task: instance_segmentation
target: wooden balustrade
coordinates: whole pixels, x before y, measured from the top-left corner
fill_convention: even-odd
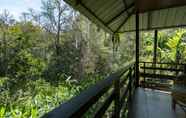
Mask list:
[[[183,72],[182,73],[186,71],[186,64],[180,63],[156,63],[156,64],[152,62],[140,62],[140,77],[143,77],[143,82],[142,80],[141,84],[143,87],[147,87],[149,84],[151,89],[152,85],[152,83],[154,87],[155,83],[148,81],[151,80],[157,80],[161,81],[157,84],[155,85],[160,86],[161,86],[161,84],[167,87],[170,87],[170,85],[162,84],[162,81],[173,80],[174,80],[179,72]]]

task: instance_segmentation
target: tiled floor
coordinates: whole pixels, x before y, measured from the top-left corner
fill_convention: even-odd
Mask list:
[[[130,118],[186,118],[186,117],[183,110],[178,106],[176,108],[176,112],[172,110],[171,105],[171,95],[168,93],[163,92],[161,91],[146,89],[142,88],[138,88],[135,93],[133,100],[133,103],[129,106],[131,106],[130,110],[129,115]]]

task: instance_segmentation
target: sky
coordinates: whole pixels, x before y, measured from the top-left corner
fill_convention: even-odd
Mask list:
[[[14,18],[18,20],[22,12],[26,12],[29,8],[32,8],[36,10],[37,11],[39,11],[41,7],[41,0],[0,0],[0,13],[5,9],[7,9],[10,13],[11,14],[15,17]]]

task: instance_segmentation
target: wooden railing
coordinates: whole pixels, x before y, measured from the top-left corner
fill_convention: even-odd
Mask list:
[[[142,87],[147,87],[151,86],[149,87],[155,86],[154,80],[158,81],[159,79],[159,83],[155,85],[159,86],[170,87],[171,85],[166,83],[165,81],[174,80],[178,74],[180,72],[184,73],[182,72],[186,71],[186,64],[178,63],[158,63],[154,64],[153,62],[140,62],[140,77],[143,77],[141,84],[142,85],[144,86]]]
[[[85,113],[96,103],[97,103],[102,104],[97,108],[95,109],[95,113],[91,116],[95,118],[100,118],[104,116],[105,113],[111,104],[113,102],[114,102],[113,111],[111,116],[114,118],[118,118],[123,115],[126,115],[128,107],[135,89],[134,85],[136,84],[134,77],[135,73],[134,68],[134,62],[131,62],[131,63],[125,66],[124,69],[112,74],[107,78],[101,81],[82,92],[77,96],[74,97],[68,101],[62,104],[61,105],[50,112],[44,115],[42,118],[78,118],[84,116]],[[108,97],[105,98],[103,104],[100,103],[99,102],[99,100],[104,94],[109,93]],[[111,90],[111,93],[108,92]]]

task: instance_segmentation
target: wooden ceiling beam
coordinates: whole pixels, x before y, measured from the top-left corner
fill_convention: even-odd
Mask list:
[[[133,7],[134,5],[134,3],[133,3],[127,7],[119,13],[106,23],[108,25],[118,18],[119,17],[129,9]]]
[[[80,5],[84,8],[93,16],[100,22],[101,22],[102,26],[103,24],[104,26],[105,27],[113,33],[113,31],[109,26],[105,24],[105,22],[101,19],[91,10],[84,4],[80,1],[82,0],[79,0],[78,3]]]
[[[127,8],[128,6],[126,0],[123,0],[124,7]],[[126,10],[127,14],[129,14],[128,10]]]
[[[133,9],[133,11],[129,13],[129,14],[122,23],[116,30],[114,33],[118,32],[122,26],[126,23],[131,16],[135,13],[135,9]]]

